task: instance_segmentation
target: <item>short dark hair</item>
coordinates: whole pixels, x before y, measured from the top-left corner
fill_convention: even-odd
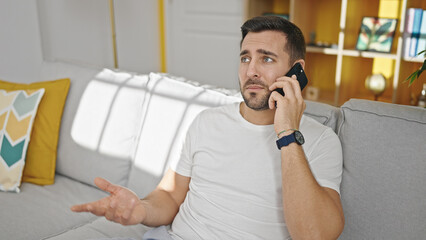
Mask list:
[[[277,31],[284,33],[287,38],[287,43],[284,50],[288,52],[290,59],[290,65],[292,65],[296,60],[301,59],[305,59],[306,47],[304,38],[303,34],[299,28],[294,24],[287,20],[281,17],[277,16],[259,16],[248,20],[241,26],[242,38],[240,44],[240,48],[244,39],[249,32],[260,32],[268,30]]]

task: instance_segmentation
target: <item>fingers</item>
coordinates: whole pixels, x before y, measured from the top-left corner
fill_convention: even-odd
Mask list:
[[[284,98],[279,94],[275,94],[275,91],[271,93],[271,96],[269,100],[269,106],[271,110],[275,107],[275,103],[273,102],[277,102],[284,99],[290,99],[288,100],[295,99],[302,100],[303,98],[301,93],[300,86],[299,82],[297,80],[295,75],[293,75],[292,78],[286,77],[284,77],[277,79],[277,81],[272,84],[269,88],[271,91],[278,88],[282,88],[285,94]]]
[[[97,187],[102,190],[110,193],[113,194],[119,190],[120,188],[120,186],[113,184],[106,180],[102,178],[98,177],[96,178],[95,178],[94,182]]]
[[[100,202],[101,201],[97,201],[95,202],[78,205],[75,205],[71,207],[71,211],[76,212],[89,212],[95,215],[99,216],[103,216],[105,213],[105,209]]]
[[[75,205],[71,207],[71,211],[76,212],[89,212],[87,204],[83,204],[81,205]]]
[[[284,97],[281,94],[275,91],[273,91],[270,96],[268,101],[268,105],[270,109],[274,109],[276,107],[276,103],[282,99]]]
[[[91,212],[89,211],[93,210],[93,203],[87,203],[85,204],[75,205],[71,207],[71,211],[76,212]]]
[[[298,97],[302,97],[300,86],[300,85],[295,75],[294,76],[293,74],[291,78],[287,77],[282,77],[277,79],[277,81],[270,86],[270,90],[272,90],[278,88],[282,88],[286,96],[290,97],[291,98],[295,96]]]
[[[275,113],[274,122],[274,126],[277,133],[285,129],[298,129],[300,123],[301,117],[305,108],[305,103],[302,96],[300,86],[297,80],[295,74],[291,78],[287,77],[282,77],[277,79],[277,81],[272,84],[269,89],[273,90],[277,88],[282,88],[285,94],[284,96],[275,91],[271,93],[268,103],[270,109],[277,109]]]
[[[104,216],[107,220],[112,221],[123,224],[126,224],[132,212],[132,209],[126,209],[122,207],[119,207],[117,202],[111,197],[106,198],[95,202],[72,206],[71,209],[74,212],[89,212],[97,216]]]
[[[75,212],[89,212],[95,215],[99,216],[103,216],[107,219],[124,225],[137,224],[141,222],[141,218],[143,215],[137,214],[135,215],[134,211],[137,204],[140,204],[140,199],[135,193],[128,189],[118,185],[112,184],[106,180],[102,178],[95,178],[95,184],[102,190],[109,192],[111,195],[109,196],[94,202],[77,205],[71,207],[71,210]]]

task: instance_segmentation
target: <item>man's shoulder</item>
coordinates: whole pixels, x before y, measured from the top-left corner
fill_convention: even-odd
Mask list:
[[[301,123],[301,127],[302,127],[310,129],[320,129],[324,131],[324,130],[329,128],[329,127],[324,125],[313,118],[309,116],[305,115],[303,115]]]
[[[332,136],[337,138],[337,134],[330,127],[326,126],[314,119],[308,116],[304,115],[303,115],[301,124],[300,129],[304,136],[308,136],[311,138],[320,138],[321,136],[328,135],[332,135]]]
[[[326,126],[312,118],[305,115],[301,125],[301,131],[305,139],[304,149],[309,161],[313,161],[315,158],[314,153],[318,154],[318,152],[327,152],[327,154],[336,154],[333,156],[341,156],[341,144],[339,138],[332,128]],[[336,159],[341,159],[341,157],[337,157]]]

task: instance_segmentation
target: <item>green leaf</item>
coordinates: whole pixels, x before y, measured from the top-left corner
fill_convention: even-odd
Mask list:
[[[419,76],[417,75],[419,70],[418,70],[414,72],[408,77],[408,78],[404,80],[404,82],[409,81],[409,87],[410,87],[412,83],[417,79],[415,78]]]
[[[380,36],[384,34],[390,33],[389,32],[389,30],[392,25],[392,22],[388,22],[384,24],[380,26],[380,27],[375,33],[375,35]]]
[[[419,69],[422,71],[426,70],[426,59],[423,63],[422,67]],[[424,51],[423,50],[423,52],[424,52]]]
[[[417,71],[414,72],[409,75],[409,77],[406,77],[408,78],[403,81],[408,81],[410,79],[414,76],[416,75]]]
[[[416,79],[417,75],[417,71],[415,72],[414,73],[409,82],[409,88],[412,84]]]
[[[388,37],[379,43],[383,44],[381,45],[391,44],[393,39],[390,37]]]
[[[418,53],[417,54],[417,55],[421,55],[422,53],[426,53],[426,50],[424,50]]]
[[[369,38],[371,35],[371,30],[367,25],[363,24],[362,24],[361,28],[361,32],[365,32],[368,36]]]

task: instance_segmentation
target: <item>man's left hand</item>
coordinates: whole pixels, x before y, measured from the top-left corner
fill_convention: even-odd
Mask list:
[[[278,78],[276,82],[272,84],[269,88],[271,91],[277,88],[282,88],[285,94],[284,96],[275,91],[272,92],[269,101],[269,108],[272,109],[276,108],[275,116],[274,121],[274,127],[277,134],[284,130],[291,129],[299,129],[300,122],[304,111],[306,107],[306,104],[303,99],[299,83],[297,80],[295,74],[291,78],[286,76]]]

